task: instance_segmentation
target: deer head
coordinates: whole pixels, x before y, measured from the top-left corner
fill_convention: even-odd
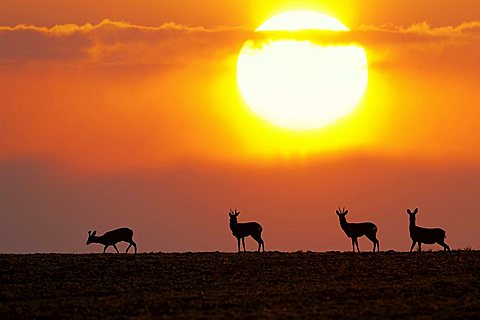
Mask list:
[[[93,243],[94,237],[96,235],[96,231],[88,231],[88,238],[86,244],[89,245],[91,243]]]
[[[338,208],[338,210],[336,210],[336,214],[340,217],[343,217],[347,215],[348,214],[348,210],[345,210],[345,206],[343,209]]]
[[[418,212],[418,208],[414,208],[416,209],[413,212],[409,209],[407,209],[407,213],[409,216],[411,221],[415,221],[415,217]]]
[[[412,212],[410,209],[407,209],[407,213],[411,216],[413,215],[414,217],[418,212],[418,208],[414,208],[416,209]]]
[[[230,209],[229,213],[230,221],[231,222],[235,222],[235,223],[237,222],[237,218],[240,213],[241,212],[237,212],[236,208],[234,211]]]

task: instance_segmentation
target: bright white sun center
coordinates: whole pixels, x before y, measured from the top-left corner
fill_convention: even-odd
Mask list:
[[[239,55],[237,65],[237,80],[242,96],[252,110],[263,118],[279,126],[292,129],[302,130],[319,128],[332,123],[336,120],[352,112],[357,105],[366,88],[368,77],[367,59],[364,49],[357,45],[320,45],[308,40],[289,40],[272,40],[260,43],[250,40],[245,43]],[[256,32],[315,30],[348,31],[347,27],[334,18],[318,13],[306,11],[291,11],[271,18],[257,28]]]

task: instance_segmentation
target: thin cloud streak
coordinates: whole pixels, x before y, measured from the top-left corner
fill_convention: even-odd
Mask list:
[[[143,26],[120,21],[113,21],[109,19],[105,19],[96,25],[94,25],[89,23],[81,25],[73,24],[56,25],[52,27],[44,27],[24,24],[20,24],[15,26],[0,26],[0,31],[21,31],[30,30],[52,34],[57,35],[69,35],[76,32],[84,32],[82,33],[91,32],[106,27],[114,27],[120,29],[127,29],[140,30],[157,31],[172,30],[194,32],[201,32],[210,33],[234,30],[248,30],[244,27],[239,27],[219,26],[212,28],[206,28],[202,26],[190,26],[179,24],[172,22],[165,23],[159,26]]]

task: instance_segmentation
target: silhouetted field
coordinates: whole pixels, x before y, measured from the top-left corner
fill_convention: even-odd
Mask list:
[[[0,255],[0,318],[4,320],[16,318],[183,318],[353,318],[358,319],[388,317],[401,318],[443,318],[480,319],[480,251],[455,251],[450,254],[442,252],[404,253],[301,253],[238,253],[124,254],[100,254],[78,255],[56,254]]]

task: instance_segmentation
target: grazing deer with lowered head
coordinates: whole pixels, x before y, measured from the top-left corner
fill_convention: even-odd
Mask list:
[[[88,231],[88,238],[86,244],[88,245],[92,243],[99,243],[104,245],[103,254],[109,246],[113,246],[118,254],[119,252],[116,243],[123,241],[129,243],[128,249],[127,247],[126,252],[127,254],[131,246],[134,246],[135,252],[137,254],[137,248],[136,244],[133,240],[133,232],[131,229],[124,227],[107,232],[101,236],[96,236],[96,231]]]
[[[340,224],[341,227],[348,237],[352,239],[352,244],[353,252],[355,252],[355,244],[358,252],[360,252],[357,238],[359,237],[366,236],[369,240],[373,242],[373,252],[375,252],[375,248],[377,248],[377,253],[379,250],[379,242],[376,237],[376,233],[378,229],[375,224],[370,222],[356,223],[348,223],[345,216],[349,213],[347,209],[346,212],[344,207],[342,211],[339,207],[339,209],[335,211],[339,218]]]
[[[233,235],[237,238],[238,248],[238,252],[240,252],[240,239],[242,240],[243,248],[246,253],[245,242],[245,237],[252,236],[258,243],[258,251],[259,253],[262,246],[264,253],[264,242],[261,237],[262,230],[262,226],[256,222],[238,223],[237,217],[241,213],[236,210],[232,212],[231,208],[229,213],[230,221],[230,228]]]
[[[421,244],[433,244],[437,243],[443,247],[445,252],[446,250],[450,251],[449,247],[444,241],[446,237],[446,231],[440,228],[425,228],[416,226],[416,214],[418,213],[418,207],[413,212],[409,209],[406,210],[409,215],[409,227],[410,237],[412,240],[411,253],[417,242],[418,244],[418,251],[421,252]]]

